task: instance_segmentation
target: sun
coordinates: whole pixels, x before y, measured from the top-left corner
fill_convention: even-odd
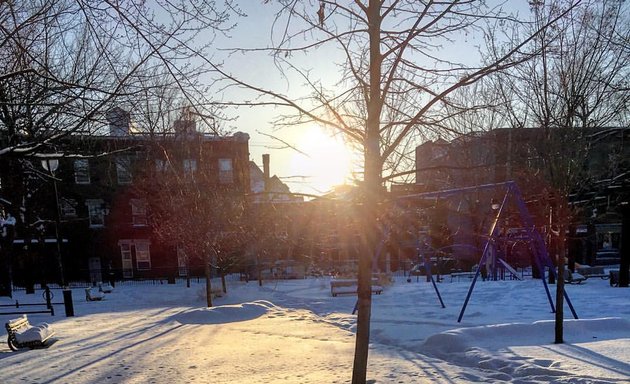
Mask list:
[[[316,125],[304,127],[296,141],[296,148],[303,153],[294,152],[290,160],[291,170],[292,175],[304,176],[305,189],[311,189],[314,194],[330,191],[333,186],[340,185],[350,181],[352,169],[352,153],[341,138],[332,136]]]

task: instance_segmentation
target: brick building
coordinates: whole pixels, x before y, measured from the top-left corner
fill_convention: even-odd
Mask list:
[[[200,172],[211,176],[196,180],[209,190],[219,188],[226,193],[244,196],[249,190],[249,163],[248,134],[238,132],[230,136],[220,136],[198,132],[194,120],[177,120],[173,132],[157,134],[131,133],[129,114],[117,108],[108,112],[109,134],[100,136],[72,135],[63,142],[65,149],[52,178],[49,171],[38,169],[38,158],[21,161],[31,170],[20,185],[14,184],[13,192],[6,186],[2,191],[5,209],[19,215],[12,244],[4,244],[2,255],[4,265],[10,265],[14,284],[21,286],[47,282],[60,282],[60,268],[56,256],[58,243],[60,247],[63,272],[66,281],[86,280],[101,281],[111,278],[149,278],[178,276],[190,271],[183,271],[176,245],[164,243],[154,232],[149,221],[151,209],[163,191],[157,190],[151,192],[153,198],[150,204],[137,184],[142,180],[165,177],[166,172],[192,178]],[[16,190],[21,188],[29,197],[23,204],[19,204]],[[59,209],[59,235],[55,231],[55,195]],[[1,173],[0,180],[8,180],[10,175]],[[79,155],[69,152],[74,148]]]
[[[536,223],[544,230],[549,222],[550,197],[553,191],[553,183],[550,179],[565,171],[563,167],[555,167],[556,164],[570,164],[575,183],[566,202],[572,209],[572,217],[567,224],[570,230],[568,247],[578,262],[595,265],[603,261],[604,253],[615,253],[618,262],[621,243],[622,206],[628,202],[630,186],[630,128],[607,128],[558,131],[557,137],[550,137],[549,131],[535,128],[506,128],[462,136],[449,142],[440,139],[422,144],[416,148],[416,191],[420,192],[456,188],[495,183],[514,180],[521,189]],[[486,195],[481,197],[468,197],[454,203],[456,207],[451,211],[474,211],[475,201],[488,201],[499,196]],[[449,216],[449,225],[453,230],[471,225],[461,225],[462,219],[452,212]],[[465,230],[458,230],[459,236],[464,236]],[[460,239],[465,242],[471,239]]]

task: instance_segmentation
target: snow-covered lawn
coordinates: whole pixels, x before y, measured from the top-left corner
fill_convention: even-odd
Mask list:
[[[56,306],[56,316],[29,314],[30,323],[46,321],[55,328],[57,342],[47,349],[10,351],[5,342],[0,349],[0,383],[345,383],[350,382],[354,349],[355,316],[351,314],[356,298],[350,295],[331,297],[328,278],[267,282],[260,288],[256,282],[229,282],[228,295],[215,299],[215,308],[205,308],[202,284],[187,288],[181,284],[118,286],[100,302],[85,302],[83,289],[73,290],[76,317],[66,318],[62,306]],[[630,289],[611,288],[606,280],[590,279],[580,285],[570,285],[566,288],[581,320],[573,320],[569,309],[565,307],[565,344],[553,344],[553,315],[541,280],[478,282],[461,323],[456,322],[470,282],[446,280],[438,285],[447,308],[441,307],[431,284],[414,278],[410,284],[400,277],[381,294],[373,296],[373,304],[368,378],[374,383],[455,383],[478,382],[543,383],[630,383]],[[22,302],[40,302],[41,292],[28,296],[19,291],[15,297]],[[3,324],[15,316],[0,315]],[[0,298],[2,305],[11,303],[10,298]]]

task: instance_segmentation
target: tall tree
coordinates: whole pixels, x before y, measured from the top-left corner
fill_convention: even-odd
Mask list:
[[[208,102],[204,88],[198,87],[198,79],[206,69],[191,62],[196,54],[210,55],[211,37],[231,29],[230,17],[239,12],[227,0],[224,7],[213,2],[190,1],[123,2],[79,0],[17,0],[0,2],[0,174],[23,176],[2,179],[0,194],[10,211],[19,219],[18,228],[27,232],[30,225],[28,209],[32,190],[52,176],[40,170],[39,161],[45,154],[52,157],[91,155],[89,148],[77,148],[77,140],[64,140],[67,136],[76,134],[89,135],[103,133],[107,111],[116,105],[130,110],[142,98],[151,99],[146,87],[155,87],[155,82],[166,73],[169,87],[176,88],[188,104],[203,115]],[[203,32],[204,40],[198,39]]]
[[[300,82],[306,85],[307,95],[278,91],[250,82],[219,67],[214,67],[225,79],[226,84],[255,92],[255,101],[240,100],[233,104],[270,104],[291,109],[294,113],[288,113],[274,122],[279,126],[290,126],[308,123],[316,123],[340,133],[363,154],[363,176],[360,203],[363,210],[362,231],[364,247],[359,265],[358,313],[353,383],[364,383],[366,378],[371,308],[370,282],[372,262],[379,236],[377,219],[384,183],[390,177],[383,172],[394,174],[405,164],[414,146],[409,144],[418,133],[440,127],[440,123],[445,117],[438,107],[451,103],[449,97],[455,90],[473,84],[484,77],[529,59],[540,51],[532,41],[556,19],[551,19],[530,35],[516,42],[490,63],[482,64],[462,59],[458,51],[467,46],[460,40],[479,31],[482,26],[491,23],[516,27],[520,21],[497,8],[486,7],[483,2],[467,1],[439,2],[420,2],[408,0],[356,0],[352,2],[329,0],[313,1],[280,0],[264,2],[277,7],[271,46],[262,50],[270,53],[290,84]],[[332,82],[316,74],[317,70],[296,58],[306,53],[310,63],[317,53],[329,60],[337,60],[339,76]],[[240,49],[245,54],[260,52],[261,49]]]
[[[138,181],[134,183],[134,190],[137,196],[145,200],[150,224],[157,236],[166,244],[178,249],[187,260],[186,269],[196,262],[202,265],[206,279],[206,295],[208,307],[212,306],[211,272],[213,268],[220,273],[224,292],[226,288],[224,277],[237,262],[242,250],[240,239],[244,238],[243,229],[244,199],[244,175],[240,171],[242,167],[236,167],[234,172],[222,176],[215,164],[216,156],[203,135],[193,129],[195,121],[187,114],[183,119],[175,121],[176,126],[188,126],[188,130],[149,141],[148,163]]]
[[[19,156],[36,152],[43,146],[59,143],[62,137],[76,132],[85,133],[94,132],[102,126],[94,123],[104,120],[104,113],[113,106],[143,96],[139,93],[152,86],[150,78],[164,78],[164,73],[193,108],[207,103],[202,89],[197,88],[197,80],[205,68],[190,62],[193,55],[206,54],[211,38],[197,44],[199,34],[219,33],[230,28],[229,19],[234,7],[227,11],[219,9],[214,2],[190,3],[183,1],[156,2],[150,5],[136,2],[121,3],[56,0],[24,0],[0,2],[0,131],[1,137],[0,156]]]
[[[555,342],[563,342],[563,314],[565,235],[572,216],[568,204],[569,194],[593,189],[599,178],[586,165],[592,148],[604,137],[614,135],[618,127],[627,127],[630,95],[626,81],[630,70],[630,51],[627,42],[630,37],[630,7],[622,1],[611,0],[606,1],[586,1],[557,21],[553,27],[538,34],[534,42],[542,54],[494,77],[495,87],[492,92],[496,95],[507,126],[537,128],[541,131],[540,140],[528,144],[531,150],[529,161],[542,180],[548,182],[547,195],[539,196],[550,204],[550,232],[556,243],[558,273]],[[570,2],[560,0],[547,2],[530,2],[534,23],[520,33],[528,34],[558,17]],[[491,62],[506,49],[494,39],[488,39],[488,51]]]

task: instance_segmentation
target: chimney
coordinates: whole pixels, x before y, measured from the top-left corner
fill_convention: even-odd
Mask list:
[[[176,133],[181,134],[191,134],[196,132],[196,121],[193,120],[179,119],[174,122],[174,129]]]
[[[263,154],[262,157],[263,157],[263,161],[264,185],[265,191],[269,191],[268,190],[270,175],[270,166],[269,168],[270,160],[270,155],[268,154]]]
[[[109,124],[109,130],[111,136],[125,136],[129,134],[130,128],[130,113],[119,107],[115,107],[106,112],[106,118]]]

